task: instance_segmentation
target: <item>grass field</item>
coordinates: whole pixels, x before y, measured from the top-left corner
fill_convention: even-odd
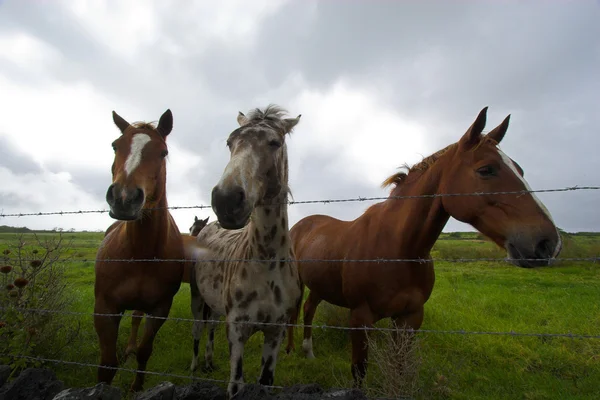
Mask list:
[[[564,262],[549,267],[531,270],[495,262],[436,262],[436,286],[426,306],[423,329],[500,332],[561,333],[600,335],[600,268],[593,262]],[[436,333],[420,333],[420,361],[417,397],[439,399],[591,399],[600,397],[600,339],[584,339]],[[314,329],[315,360],[306,360],[301,353],[301,329],[296,329],[296,354],[286,355],[282,348],[275,376],[275,385],[317,382],[325,387],[351,386],[350,347],[347,331]],[[74,241],[70,252],[74,259],[68,266],[69,292],[73,300],[72,311],[87,313],[93,310],[94,263],[80,260],[94,258],[102,233],[64,233]],[[167,321],[158,335],[148,367],[152,371],[188,376],[191,357],[191,322]],[[474,233],[442,234],[433,251],[434,258],[488,258],[505,257],[501,251]],[[97,364],[99,351],[91,316],[76,316],[82,323],[82,332],[59,356],[64,360]],[[600,234],[567,235],[561,257],[595,257],[600,255]],[[59,376],[68,386],[91,386],[95,384],[96,368],[64,365],[53,365]],[[209,374],[198,371],[195,376],[227,380],[229,374],[227,346],[222,325],[216,332],[215,353],[216,372]],[[247,344],[244,362],[246,381],[255,381],[258,375],[261,347],[261,334],[257,334]],[[345,325],[348,315],[346,310],[323,304],[318,310],[315,324]],[[184,284],[175,299],[171,317],[191,318],[189,285]],[[117,372],[114,384],[127,389],[132,380],[133,373]],[[123,318],[119,343],[123,351],[130,328],[130,318]],[[166,379],[182,385],[190,380],[148,376],[146,388]],[[15,234],[2,233],[0,237],[0,251],[17,238]],[[371,366],[367,387],[374,386],[376,370]],[[134,360],[129,358],[122,367],[137,368]],[[389,326],[386,320],[377,326]]]

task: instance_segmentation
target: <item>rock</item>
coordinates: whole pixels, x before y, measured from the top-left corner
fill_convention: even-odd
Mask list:
[[[339,400],[368,400],[367,396],[359,389],[354,388],[352,389],[345,389],[333,390],[326,393],[322,395],[322,398],[332,399]]]
[[[110,386],[104,383],[100,383],[91,388],[73,388],[64,390],[55,396],[52,400],[121,400],[123,396],[122,390],[113,386]]]
[[[259,384],[245,383],[241,389],[235,397],[235,399],[246,400],[260,400],[273,399],[273,398],[264,386]]]
[[[319,385],[315,383],[311,384],[300,384],[296,385],[283,389],[282,393],[276,399],[285,400],[313,400],[320,399],[323,392],[323,388]]]
[[[6,383],[11,373],[12,369],[7,365],[0,365],[0,389]]]
[[[162,382],[156,386],[138,395],[135,399],[138,400],[173,400],[175,393],[175,385],[170,382]]]
[[[4,386],[0,392],[0,400],[50,400],[64,388],[63,382],[59,381],[53,371],[47,369],[35,368],[29,368],[22,371],[18,377],[10,383]]]
[[[209,400],[226,400],[226,390],[208,382],[197,381],[189,385],[177,387],[175,390],[175,400],[194,400],[198,399]]]

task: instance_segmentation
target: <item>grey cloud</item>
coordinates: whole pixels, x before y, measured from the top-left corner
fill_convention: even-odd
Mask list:
[[[15,146],[4,136],[0,136],[0,167],[4,167],[10,170],[15,174],[38,173],[42,171],[40,165],[29,155],[21,151]]]

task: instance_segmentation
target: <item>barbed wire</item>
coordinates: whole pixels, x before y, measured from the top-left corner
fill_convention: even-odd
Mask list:
[[[8,357],[12,357],[34,361],[58,363],[70,365],[74,365],[87,367],[108,369],[113,370],[137,373],[142,373],[150,375],[155,375],[175,378],[179,378],[203,381],[215,383],[220,383],[229,384],[228,380],[198,377],[193,375],[184,375],[161,372],[142,370],[132,368],[128,368],[108,366],[90,363],[85,363],[74,361],[70,361],[31,356],[10,354]],[[283,389],[286,387],[271,385],[263,385],[264,387],[278,389]]]
[[[480,192],[464,193],[445,193],[403,196],[365,197],[360,197],[340,199],[327,199],[313,200],[289,201],[281,203],[270,204],[267,206],[295,205],[302,204],[325,204],[372,201],[393,199],[396,200],[444,197],[476,196],[499,195],[520,195],[534,193],[538,193],[561,192],[583,190],[600,190],[600,186],[574,186],[570,187],[551,189],[528,190],[514,191]],[[37,216],[60,215],[87,214],[101,214],[109,212],[108,208],[98,210],[85,210],[63,211],[41,212],[19,213],[0,213],[0,217],[14,217]],[[211,205],[193,205],[191,206],[173,206],[149,208],[146,210],[154,210],[167,209],[171,210],[194,209],[202,209],[211,208]]]
[[[288,258],[262,259],[234,258],[192,259],[183,258],[165,259],[158,258],[128,259],[89,259],[85,258],[81,259],[71,258],[63,260],[64,263],[111,262],[128,263],[145,262],[149,263],[156,262],[177,262],[194,263],[198,262],[202,263],[221,262],[243,262],[270,263],[275,261],[303,263],[339,263],[344,262],[363,263],[402,263],[407,262],[423,264],[435,262],[466,263],[464,262],[504,262],[511,263],[515,261],[542,262],[560,262],[564,261],[577,262],[595,262],[600,261],[600,256],[594,257],[577,257],[555,258],[528,258],[522,259],[500,258],[433,258],[429,259],[417,258],[394,258],[388,259],[384,258],[362,259],[292,259]],[[6,262],[16,261],[27,262],[41,260],[38,258],[23,258],[7,257]]]
[[[245,321],[227,321],[219,319],[214,320],[173,317],[163,317],[147,314],[143,317],[130,314],[120,313],[91,313],[59,310],[28,308],[13,308],[11,309],[23,312],[42,313],[66,315],[81,316],[120,317],[141,318],[148,318],[161,320],[192,323],[197,322],[217,324],[232,324],[266,326],[278,326],[298,328],[304,328],[309,327],[314,329],[352,331],[356,330],[392,332],[405,331],[417,333],[436,334],[486,335],[497,336],[530,337],[562,338],[577,339],[600,339],[600,335],[572,333],[535,333],[508,331],[483,331],[449,330],[419,329],[393,327],[395,328],[377,327],[353,327],[321,324],[323,325],[292,324],[288,323]],[[5,307],[0,307],[0,310],[8,310],[11,308]]]

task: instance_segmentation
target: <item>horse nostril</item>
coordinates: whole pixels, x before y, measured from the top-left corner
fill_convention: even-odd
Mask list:
[[[143,190],[138,188],[136,190],[134,198],[132,200],[133,203],[142,203],[144,199],[144,194]]]
[[[108,189],[106,195],[106,200],[109,205],[113,205],[115,201],[114,190],[114,184],[111,184]]]
[[[235,191],[237,199],[237,204],[240,205],[245,201],[245,194],[244,190],[240,187],[235,189],[237,191]]]
[[[553,248],[551,241],[548,239],[544,238],[538,242],[535,248],[535,255],[541,258],[545,258],[549,257],[552,251],[552,246]]]

